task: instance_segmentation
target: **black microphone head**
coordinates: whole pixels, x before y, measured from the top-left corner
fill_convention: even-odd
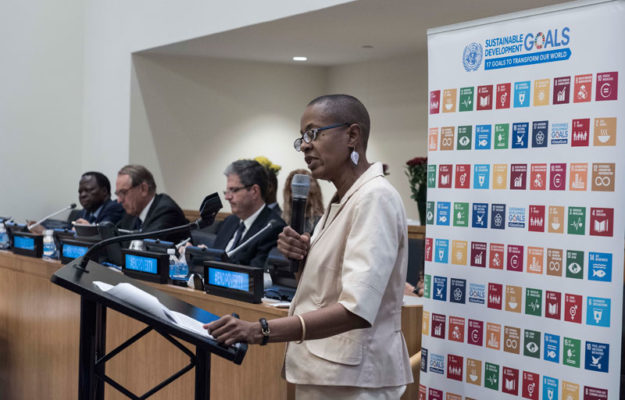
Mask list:
[[[103,238],[101,239],[106,239],[112,237],[118,236],[119,233],[115,224],[110,221],[105,221],[105,222],[98,224],[98,234]]]
[[[216,192],[205,197],[201,204],[199,211],[200,211],[201,224],[203,228],[213,223],[216,215],[219,210],[223,207],[222,203],[217,192]]]
[[[308,195],[310,188],[310,176],[305,174],[295,174],[292,179],[291,187],[293,199],[306,199]]]
[[[75,204],[77,203],[71,203],[69,207],[71,209],[75,209],[77,205]]]

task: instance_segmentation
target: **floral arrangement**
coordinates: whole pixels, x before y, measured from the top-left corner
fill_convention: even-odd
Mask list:
[[[427,157],[416,157],[406,162],[406,169],[405,173],[409,180],[411,192],[411,198],[417,202],[421,224],[424,225],[425,223],[426,201],[427,197]]]
[[[264,167],[275,175],[277,176],[280,170],[281,170],[281,166],[273,163],[273,162],[266,157],[262,156],[258,156],[253,159],[262,165]]]

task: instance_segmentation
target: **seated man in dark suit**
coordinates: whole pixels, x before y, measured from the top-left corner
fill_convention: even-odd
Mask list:
[[[106,176],[99,172],[91,171],[83,174],[79,182],[79,201],[83,209],[79,212],[78,217],[74,222],[77,224],[97,224],[105,222],[118,223],[124,215],[124,210],[122,205],[111,199],[111,189],[110,182]]]
[[[117,199],[127,213],[118,225],[119,228],[129,230],[140,230],[144,232],[150,232],[183,225],[188,223],[181,209],[169,195],[162,193],[156,195],[156,184],[150,171],[139,165],[127,165],[118,172],[116,183],[116,193]],[[183,240],[189,236],[189,231],[159,237],[162,239],[175,242]]]
[[[224,194],[226,199],[230,204],[233,215],[226,218],[217,228],[216,237],[213,247],[227,251],[234,249],[265,227],[272,220],[277,220],[273,227],[232,257],[231,262],[263,268],[268,254],[272,247],[276,246],[277,239],[285,224],[278,214],[268,207],[263,200],[267,186],[267,173],[264,167],[254,160],[238,160],[228,166],[224,173],[227,178],[227,185]]]

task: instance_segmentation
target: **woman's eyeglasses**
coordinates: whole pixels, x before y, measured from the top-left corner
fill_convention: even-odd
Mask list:
[[[301,137],[296,139],[293,144],[296,151],[301,151],[302,142],[310,143],[316,139],[319,132],[340,127],[346,127],[351,125],[351,123],[338,123],[340,124],[335,124],[323,127],[317,128],[313,128],[303,132]]]

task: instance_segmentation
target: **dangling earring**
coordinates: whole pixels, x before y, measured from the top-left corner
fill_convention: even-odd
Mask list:
[[[351,160],[355,167],[356,166],[358,165],[359,157],[359,153],[354,149],[353,149],[350,155]]]

